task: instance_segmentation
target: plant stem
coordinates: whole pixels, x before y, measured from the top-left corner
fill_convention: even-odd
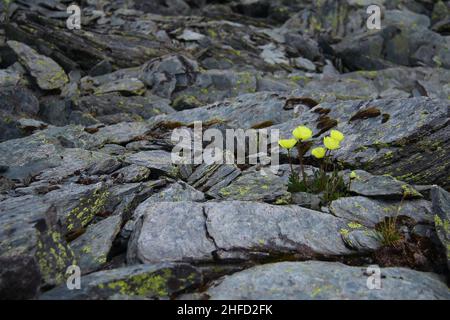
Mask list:
[[[294,174],[293,165],[292,165],[291,150],[289,149],[287,150],[288,154],[288,158],[291,172],[291,175]]]
[[[305,187],[308,188],[308,184],[305,171],[304,168],[303,160],[303,156],[302,151],[303,153],[301,142],[299,141],[298,145],[297,143],[298,156],[299,160],[300,168],[302,175]]]

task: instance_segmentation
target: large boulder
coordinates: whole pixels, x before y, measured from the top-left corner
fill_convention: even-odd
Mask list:
[[[209,288],[206,293],[213,300],[256,300],[260,299],[271,300],[315,300],[339,299],[370,300],[396,300],[400,299],[413,300],[448,300],[450,296],[447,285],[434,274],[415,271],[403,268],[381,268],[381,289],[369,289],[368,282],[372,283],[369,278],[371,274],[366,267],[353,267],[331,262],[307,261],[305,262],[282,262],[257,266],[225,277]]]
[[[321,144],[324,136],[328,134],[330,128],[338,129],[346,135],[345,140],[341,143],[342,147],[333,153],[337,159],[349,166],[364,169],[372,173],[391,175],[403,181],[419,184],[429,184],[436,183],[448,188],[449,184],[445,174],[449,168],[448,138],[449,134],[448,117],[448,101],[420,97],[422,98],[401,99],[359,100],[328,103],[322,103],[307,111],[300,114],[300,116],[282,124],[270,127],[274,129],[280,129],[282,138],[290,136],[292,129],[301,124],[305,124],[313,129],[316,144]],[[424,161],[425,157],[431,161]]]
[[[339,231],[345,226],[345,221],[327,214],[295,206],[276,206],[254,202],[225,201],[223,202],[196,203],[190,202],[170,202],[150,203],[138,208],[139,212],[145,212],[137,223],[128,247],[128,261],[149,263],[157,261],[212,261],[214,256],[220,259],[248,259],[252,257],[276,256],[290,254],[303,257],[347,255],[353,252],[345,247]],[[161,225],[165,226],[162,230]]]

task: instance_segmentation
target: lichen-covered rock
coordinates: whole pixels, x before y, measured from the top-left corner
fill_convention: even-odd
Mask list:
[[[287,190],[287,182],[288,178],[287,175],[278,176],[269,171],[267,172],[252,170],[241,173],[239,177],[226,187],[219,189],[217,194],[219,198],[227,200],[263,201],[271,203],[289,203],[290,195]]]
[[[65,85],[69,80],[64,70],[54,61],[51,58],[38,54],[35,50],[24,44],[13,40],[7,42],[8,46],[17,54],[21,63],[27,68],[30,73],[36,80],[40,88],[44,90],[49,90],[58,89]]]
[[[448,102],[444,100],[422,98],[361,101],[357,100],[331,103],[322,103],[306,112],[302,112],[299,117],[271,128],[281,130],[280,136],[290,136],[292,128],[305,123],[312,127],[317,144],[322,143],[322,137],[328,134],[328,129],[333,127],[344,133],[346,138],[341,144],[341,148],[334,153],[336,158],[349,165],[378,174],[388,174],[408,183],[425,184],[437,183],[444,186],[448,185],[445,173],[449,168],[448,139]],[[424,161],[425,154],[433,158],[433,161]]]
[[[143,136],[150,131],[149,127],[146,123],[142,122],[122,122],[120,123],[103,127],[98,130],[94,135],[98,139],[106,143],[124,144],[134,140],[138,139]]]
[[[346,197],[335,200],[330,205],[330,210],[332,214],[338,217],[359,223],[367,227],[372,228],[386,217],[399,216],[405,216],[411,218],[417,223],[431,224],[433,220],[431,205],[431,202],[424,200],[407,200],[402,203],[398,200],[378,200],[359,196],[353,197]]]
[[[308,262],[283,262],[258,266],[227,276],[220,280],[206,292],[210,299],[219,300],[256,300],[260,299],[269,300],[281,300],[292,299],[299,300],[350,299],[361,300],[396,299],[417,300],[427,299],[448,300],[450,296],[447,286],[434,274],[415,271],[403,268],[381,268],[381,289],[369,289],[368,284],[370,275],[365,267],[353,267],[333,262],[306,261]]]
[[[106,264],[109,253],[112,247],[113,242],[120,230],[122,219],[121,217],[116,215],[107,218],[99,222],[88,227],[85,233],[69,244],[71,247],[76,257],[82,274],[90,273],[99,269]]]
[[[127,183],[131,183],[143,181],[147,179],[150,176],[151,170],[144,166],[137,165],[133,164],[126,166],[114,172],[113,175],[118,181]]]
[[[141,219],[137,222],[128,246],[127,259],[129,263],[138,263],[142,262],[149,263],[160,261],[205,260],[210,262],[213,258],[212,254],[216,249],[211,239],[208,238],[205,232],[205,217],[203,211],[203,205],[195,202],[151,202],[144,205],[140,206],[135,214],[142,215]],[[161,225],[165,225],[163,229],[160,228]]]
[[[233,128],[243,129],[268,127],[274,124],[282,123],[292,118],[292,112],[283,108],[287,98],[274,93],[261,92],[253,94],[244,94],[236,98],[190,110],[185,110],[175,113],[151,119],[151,123],[176,123],[187,126],[195,121],[201,121],[205,124],[206,123],[222,122]],[[305,110],[310,108],[304,107]]]
[[[195,268],[186,264],[178,264],[161,263],[157,264],[143,265],[132,266],[93,273],[81,278],[81,290],[69,290],[65,284],[43,294],[40,299],[60,300],[61,299],[67,300],[94,299],[102,300],[111,299],[116,295],[120,295],[135,298],[158,299],[167,299],[187,289],[201,285],[203,279],[201,273]]]
[[[436,186],[431,190],[432,204],[432,208],[434,216],[435,227],[439,238],[446,252],[448,266],[450,267],[450,194],[446,191],[441,188]]]
[[[132,79],[124,79],[118,80],[104,84],[99,87],[95,90],[95,95],[100,95],[113,92],[118,92],[131,94],[138,95],[142,95],[145,91],[145,85],[139,79],[135,79],[131,78]]]
[[[125,160],[125,162],[142,166],[149,168],[150,170],[159,171],[171,176],[177,176],[178,172],[178,167],[172,163],[171,153],[163,150],[153,150],[151,151],[143,151],[129,155]]]
[[[356,178],[351,180],[349,191],[361,195],[371,197],[394,198],[406,198],[423,197],[420,193],[408,184],[400,181],[388,175],[376,176],[378,175],[373,175],[362,170],[355,170]],[[345,179],[349,179],[347,175]]]

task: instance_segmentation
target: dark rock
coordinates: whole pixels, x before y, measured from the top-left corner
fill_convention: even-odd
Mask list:
[[[35,259],[29,256],[15,256],[11,257],[0,257],[0,296],[2,300],[19,300],[32,299],[37,296],[41,281],[41,276],[38,264]]]
[[[202,274],[195,268],[186,264],[177,264],[161,263],[157,264],[131,266],[118,269],[97,272],[83,277],[82,280],[82,286],[80,290],[68,290],[65,284],[45,293],[40,298],[46,300],[62,299],[66,300],[95,299],[99,300],[112,299],[118,294],[129,297],[153,299],[166,299],[187,289],[198,286],[202,283]]]
[[[431,190],[432,204],[432,208],[434,215],[434,221],[436,230],[439,238],[443,246],[446,253],[447,261],[448,266],[450,267],[450,224],[449,220],[450,210],[450,194],[446,191],[441,188],[437,186]]]
[[[112,216],[88,227],[85,233],[72,242],[70,244],[74,253],[77,257],[78,265],[80,268],[83,275],[99,269],[106,264],[109,253],[112,247],[113,242],[120,230],[122,220],[120,216]]]
[[[36,51],[24,44],[16,41],[8,41],[7,43],[10,48],[13,49],[19,58],[20,62],[25,66],[30,73],[35,79],[40,88],[44,90],[51,90],[60,88],[69,81],[68,77],[62,68],[58,64],[48,57],[38,54]]]

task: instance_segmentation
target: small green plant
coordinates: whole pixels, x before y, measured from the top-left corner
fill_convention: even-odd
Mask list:
[[[321,162],[319,171],[315,171],[312,178],[308,179],[304,170],[303,157],[310,148],[311,144],[308,140],[312,135],[312,131],[308,128],[304,126],[299,126],[293,132],[294,138],[278,141],[281,147],[287,149],[291,171],[288,183],[288,192],[306,192],[318,194],[321,193],[323,202],[328,203],[338,198],[346,195],[352,179],[351,175],[349,185],[346,184],[342,175],[339,175],[339,170],[332,158],[332,151],[340,148],[340,142],[344,140],[344,135],[337,130],[331,130],[330,135],[323,139],[324,147],[318,147],[311,150],[311,154]],[[298,158],[300,166],[300,173],[295,172],[292,165],[291,148],[297,147]],[[327,171],[331,169],[331,173]]]
[[[402,239],[402,235],[400,233],[397,228],[397,216],[393,217],[388,217],[383,221],[377,225],[375,235],[379,242],[384,246],[396,247]]]
[[[400,232],[397,227],[397,219],[403,204],[404,199],[409,195],[404,191],[402,199],[400,203],[394,216],[385,218],[383,221],[376,226],[375,236],[382,245],[392,247],[397,247],[403,238]]]

